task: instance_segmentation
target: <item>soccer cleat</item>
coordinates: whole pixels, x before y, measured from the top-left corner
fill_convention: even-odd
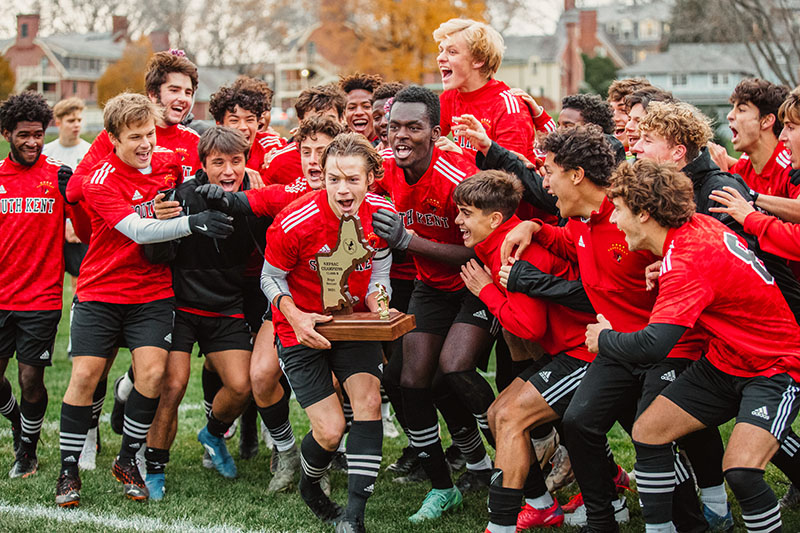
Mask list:
[[[38,468],[38,460],[35,454],[29,454],[24,451],[20,450],[20,452],[16,454],[15,460],[9,473],[9,478],[26,478],[36,473]]]
[[[327,470],[323,475],[319,482],[319,485],[325,495],[329,497],[331,493],[331,488],[330,475]]]
[[[96,467],[96,459],[98,448],[98,427],[88,429],[87,437],[80,455],[78,465],[80,470],[94,470]]]
[[[222,437],[226,440],[230,440],[236,433],[241,417],[237,417]]]
[[[580,492],[572,497],[567,503],[562,506],[562,510],[566,513],[572,513],[584,505],[583,497],[582,496],[582,492]]]
[[[365,525],[364,524],[363,519],[358,518],[356,519],[345,519],[340,521],[336,523],[335,533],[366,533]]]
[[[330,471],[340,471],[346,473],[348,472],[346,453],[338,451],[334,453],[330,466]]]
[[[125,464],[120,462],[119,457],[116,457],[112,465],[112,472],[116,479],[123,484],[123,491],[125,496],[131,500],[140,501],[148,500],[149,492],[145,482],[141,475],[138,466],[134,463]]]
[[[794,484],[790,484],[788,491],[784,495],[780,500],[780,509],[787,509],[792,508],[800,504],[800,490],[798,490]]]
[[[222,437],[216,437],[210,434],[206,426],[198,434],[197,438],[208,453],[213,463],[214,467],[224,478],[234,479],[237,475],[237,470],[233,459],[227,449],[225,441]]]
[[[611,531],[605,530],[606,531],[601,531],[587,525],[588,526],[583,526],[579,531],[579,533],[617,533],[619,532],[619,528],[618,524],[615,524],[615,528]]]
[[[407,519],[413,523],[420,523],[427,520],[439,519],[444,512],[458,508],[462,504],[463,498],[457,487],[453,487],[446,489],[432,489],[426,496],[419,510]]]
[[[708,524],[708,531],[717,532],[725,532],[732,531],[734,527],[734,521],[732,516],[730,504],[727,504],[727,513],[724,515],[720,515],[715,512],[705,504],[703,504],[703,515]]]
[[[616,523],[624,523],[629,521],[629,511],[627,507],[627,502],[625,496],[621,496],[612,502]],[[565,524],[573,526],[585,526],[587,523],[587,518],[585,505],[581,504],[574,512],[565,514]]]
[[[545,483],[549,492],[554,492],[572,483],[575,479],[567,449],[560,444],[550,461],[552,467],[550,472],[545,479]]]
[[[488,488],[491,478],[492,469],[475,470],[467,469],[457,480],[455,485],[462,494],[476,492]]]
[[[403,476],[399,476],[393,479],[394,482],[402,484],[415,483],[421,482],[427,480],[428,478],[427,474],[422,465],[421,462],[417,462],[407,474]]]
[[[277,448],[274,444],[271,446],[270,467],[270,471],[273,475],[276,471],[278,466],[277,462],[278,460],[278,453]]]
[[[445,450],[445,458],[452,473],[456,473],[465,467],[467,461],[465,456],[457,446],[453,444]]]
[[[617,465],[617,474],[614,480],[615,485],[617,489],[617,493],[621,494],[630,489],[630,476],[621,466]],[[562,510],[566,513],[572,513],[579,507],[584,505],[582,493],[578,493],[568,501],[568,503],[562,506]]]
[[[21,427],[16,427],[12,424],[11,428],[13,440],[13,450],[15,455],[19,452],[21,445]]]
[[[385,438],[396,438],[400,436],[400,434],[393,422],[393,418],[390,414],[382,418],[383,434]]]
[[[164,498],[165,488],[165,475],[163,472],[153,474],[149,473],[146,475],[145,482],[147,488],[149,492],[149,499],[153,501],[159,501]]]
[[[329,524],[334,524],[343,518],[344,511],[341,507],[330,499],[323,491],[320,481],[313,482],[304,474],[300,477],[299,487],[299,491],[303,500],[312,512],[322,521]]]
[[[415,466],[419,465],[419,460],[417,452],[409,446],[403,448],[401,456],[393,463],[388,466],[387,470],[395,473],[401,475],[407,474],[413,470]]]
[[[560,442],[560,438],[558,433],[554,427],[546,437],[539,439],[531,439],[541,468],[544,469],[557,450]]]
[[[548,509],[537,509],[526,503],[521,509],[518,515],[516,528],[517,532],[523,531],[532,528],[559,527],[563,525],[564,521],[564,513],[556,500]]]
[[[275,451],[274,455],[277,456],[276,463],[276,470],[268,486],[268,492],[272,493],[285,491],[291,488],[296,474],[300,471],[300,455],[296,445],[290,449],[283,452]]]
[[[268,429],[262,420],[260,420],[260,432],[261,438],[266,448],[269,449],[273,448],[273,442],[270,434]]]
[[[62,472],[57,481],[56,494],[55,501],[58,506],[63,508],[76,507],[80,504],[80,497],[81,481],[79,475],[74,475]]]
[[[212,469],[214,468],[214,464],[208,451],[204,448],[203,451],[202,466],[207,469]]]
[[[112,431],[120,435],[123,433],[124,415],[126,401],[121,399],[118,394],[119,386],[125,375],[124,374],[115,380],[113,389],[114,393],[114,401],[110,417],[110,424]]]

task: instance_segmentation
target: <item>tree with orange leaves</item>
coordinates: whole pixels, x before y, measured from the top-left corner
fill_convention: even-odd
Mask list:
[[[98,102],[102,105],[111,98],[125,91],[130,91],[144,94],[144,80],[147,62],[153,51],[149,38],[143,37],[137,41],[128,43],[121,58],[109,66],[98,80],[97,85]]]

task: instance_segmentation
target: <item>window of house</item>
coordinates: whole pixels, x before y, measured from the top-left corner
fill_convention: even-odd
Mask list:
[[[23,38],[28,36],[28,25],[27,23],[23,23],[21,26],[21,37],[23,37]]]
[[[675,86],[687,85],[687,75],[685,74],[675,74],[671,76],[672,85]]]
[[[73,95],[77,94],[78,90],[77,87],[77,81],[73,81],[72,84],[72,91]]]
[[[533,62],[531,66],[532,69],[532,73],[534,76],[537,75],[538,68],[538,64],[537,62]]]

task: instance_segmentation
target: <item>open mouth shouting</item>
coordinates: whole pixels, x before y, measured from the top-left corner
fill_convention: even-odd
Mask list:
[[[308,169],[306,180],[309,186],[313,189],[319,189],[322,187],[323,175],[321,169]]]
[[[406,144],[399,143],[393,148],[393,152],[396,159],[404,160],[410,156],[412,152],[412,148]]]
[[[353,214],[353,209],[355,202],[354,198],[337,198],[336,202],[339,209],[342,214]]]

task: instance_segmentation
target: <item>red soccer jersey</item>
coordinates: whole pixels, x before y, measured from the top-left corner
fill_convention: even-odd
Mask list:
[[[58,190],[58,171],[62,164],[57,160],[41,155],[32,167],[19,165],[11,160],[10,156],[0,163],[0,284],[0,309],[16,311],[60,310],[62,306],[62,294],[64,271],[63,249],[65,212],[63,199]]]
[[[563,306],[515,292],[508,293],[499,282],[499,274],[501,266],[500,249],[506,234],[521,222],[515,215],[504,223],[474,248],[477,256],[492,271],[494,283],[487,285],[480,293],[480,298],[505,329],[519,337],[540,343],[547,353],[554,356],[563,353],[584,361],[591,362],[596,356],[585,347],[585,332],[587,324],[594,322],[594,315],[573,310]],[[532,242],[522,255],[521,259],[529,262],[544,272],[570,280],[578,279],[577,272],[570,262],[555,256],[536,242]]]
[[[439,243],[463,245],[463,239],[460,231],[455,222],[458,211],[452,197],[454,189],[464,179],[477,173],[478,169],[468,157],[454,152],[444,152],[435,147],[429,168],[416,184],[410,185],[406,182],[403,170],[397,166],[394,158],[384,154],[384,178],[376,183],[376,188],[385,191],[391,198],[397,210],[401,214],[405,227],[423,238]],[[460,277],[460,267],[443,263],[424,257],[412,254],[417,271],[417,277],[431,287],[448,292],[455,291],[465,287]]]
[[[670,229],[664,244],[664,255],[659,281],[659,294],[649,322],[693,327],[696,323],[709,333],[709,343],[706,357],[716,368],[728,374],[745,377],[760,375],[769,376],[787,371],[796,380],[800,379],[800,328],[772,277],[742,239],[717,220],[697,213],[690,221],[679,228]]]
[[[460,92],[454,89],[445,91],[440,95],[441,111],[440,123],[443,135],[448,135],[452,131],[453,117],[470,114],[476,117],[484,127],[489,137],[503,147],[521,154],[533,162],[535,158],[533,151],[534,130],[533,121],[526,105],[520,98],[513,95],[505,83],[492,79],[479,89],[469,92]],[[456,137],[456,142],[474,159],[476,151],[464,137]]]
[[[179,156],[173,152],[162,148],[156,148],[152,156],[151,173],[145,174],[121,161],[113,152],[107,155],[84,180],[83,189],[88,212],[91,218],[92,236],[88,251],[83,261],[77,287],[77,295],[80,301],[97,301],[119,304],[131,304],[144,303],[173,296],[171,273],[167,265],[150,263],[144,256],[139,245],[114,228],[120,221],[131,214],[136,213],[142,218],[155,218],[153,209],[155,197],[159,190],[173,187],[181,180],[182,168]]]
[[[317,270],[316,254],[336,248],[340,221],[330,207],[326,191],[320,189],[290,204],[271,225],[267,233],[266,261],[273,266],[289,272],[287,280],[295,305],[304,312],[323,313],[321,282]],[[375,235],[372,229],[372,214],[381,208],[395,210],[389,201],[368,192],[358,211],[365,239],[374,250],[386,248],[386,243]],[[367,311],[365,301],[372,272],[372,259],[357,266],[348,278],[348,288],[351,295],[358,300],[353,311]],[[299,344],[291,326],[281,312],[273,307],[273,321],[277,335],[285,348]]]
[[[544,224],[535,239],[557,255],[578,263],[582,284],[595,310],[609,320],[615,330],[627,333],[641,330],[647,325],[657,295],[655,291],[647,291],[645,284],[645,268],[659,259],[649,252],[641,251],[632,252],[628,249],[624,233],[609,221],[614,208],[608,199],[604,198],[600,210],[592,213],[588,221],[572,217],[563,228]],[[703,336],[694,332],[685,334],[668,356],[697,360],[702,352]]]
[[[285,140],[275,133],[269,132],[257,132],[252,146],[251,147],[246,167],[260,172],[264,170],[264,161],[265,155],[275,150],[282,148],[287,144]]]
[[[275,152],[268,166],[261,171],[261,175],[265,184],[289,184],[295,181],[299,177],[303,176],[300,153],[296,142],[292,142]]]
[[[265,216],[276,217],[281,210],[289,205],[295,200],[302,197],[312,191],[304,177],[299,177],[293,183],[286,185],[275,184],[267,185],[259,189],[252,189],[245,191],[246,195],[254,214],[258,216]]]
[[[758,193],[781,197],[794,198],[797,194],[792,194],[792,190],[789,173],[791,169],[790,156],[782,142],[778,143],[768,162],[764,166],[761,173],[756,173],[753,167],[752,162],[747,154],[743,154],[737,162],[728,171],[733,174],[738,174],[742,177],[749,187]]]

